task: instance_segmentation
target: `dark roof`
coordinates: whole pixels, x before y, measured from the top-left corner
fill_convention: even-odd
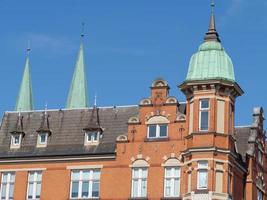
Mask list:
[[[250,136],[251,131],[250,133],[251,127],[249,126],[246,126],[242,127],[235,127],[235,135],[237,146],[238,152],[243,158],[244,159],[246,155],[248,148],[248,140]]]
[[[48,110],[47,113],[49,121],[49,128],[52,132],[48,139],[48,145],[44,148],[36,148],[37,136],[37,131],[43,123],[44,115],[44,111],[22,112],[20,116],[23,116],[23,131],[25,134],[21,144],[21,148],[17,149],[10,149],[10,140],[12,131],[16,130],[16,126],[19,112],[6,112],[3,118],[0,131],[0,158],[14,158],[29,157],[52,156],[65,155],[72,156],[70,155],[105,154],[111,154],[115,152],[115,142],[118,135],[127,135],[128,127],[127,123],[129,118],[138,114],[138,106],[127,106],[123,107],[115,107],[99,108],[99,117],[100,125],[103,131],[102,137],[99,144],[95,146],[84,146],[84,130],[89,124],[93,109],[81,109],[59,110]]]

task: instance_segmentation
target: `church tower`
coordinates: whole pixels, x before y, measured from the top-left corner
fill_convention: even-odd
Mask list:
[[[188,195],[188,199],[239,199],[243,194],[243,188],[236,188],[242,186],[243,176],[246,170],[236,161],[238,156],[236,148],[234,129],[235,109],[235,99],[243,94],[242,90],[235,80],[233,62],[224,49],[215,26],[214,3],[211,4],[211,16],[208,31],[205,35],[204,40],[195,54],[191,58],[186,79],[179,87],[186,96],[187,102],[187,124],[186,149],[183,154],[185,163],[188,163],[188,182],[187,187]],[[239,193],[232,194],[232,191],[239,191]],[[234,194],[240,197],[233,198]],[[196,179],[191,179],[191,177],[196,177]]]

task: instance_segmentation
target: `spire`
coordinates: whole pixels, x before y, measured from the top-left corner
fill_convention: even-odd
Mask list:
[[[71,86],[69,91],[68,98],[66,106],[66,108],[87,108],[88,106],[87,86],[85,68],[84,55],[83,40],[84,34],[82,30],[81,37],[81,42],[77,59],[75,69],[72,80]]]
[[[219,38],[219,35],[216,30],[215,19],[214,9],[215,5],[214,0],[211,0],[211,14],[209,27],[208,31],[205,36],[204,41],[212,41],[221,42]]]
[[[20,88],[19,93],[16,104],[15,110],[18,111],[28,111],[33,110],[33,103],[32,92],[32,88],[30,72],[30,68],[29,57],[30,49],[28,46],[27,51],[27,55],[24,72]]]

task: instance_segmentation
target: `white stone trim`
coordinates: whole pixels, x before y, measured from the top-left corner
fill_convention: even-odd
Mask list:
[[[77,166],[67,166],[66,169],[74,170],[75,169],[80,169],[78,170],[85,169],[99,169],[103,168],[103,165],[79,165]]]
[[[25,171],[43,171],[47,169],[45,168],[22,168],[20,169],[0,169],[0,173],[5,172],[10,172]]]

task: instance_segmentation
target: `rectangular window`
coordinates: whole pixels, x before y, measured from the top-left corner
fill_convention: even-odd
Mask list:
[[[199,161],[198,163],[197,180],[197,188],[200,189],[207,189],[208,185],[208,162],[206,161]]]
[[[168,133],[167,134],[168,130],[166,129],[168,129],[166,124],[154,124],[152,125],[148,125],[148,138],[163,138],[167,137]]]
[[[147,168],[133,168],[132,175],[132,196],[133,198],[137,197],[146,197],[147,195],[147,177],[148,171],[147,173]]]
[[[165,184],[164,191],[164,196],[167,197],[179,197],[180,195],[180,168],[178,167],[166,167],[165,170],[165,175],[164,186]]]
[[[1,186],[1,200],[12,200],[14,199],[13,195],[14,191],[15,175],[15,173],[13,172],[4,172],[6,173],[2,173]]]
[[[22,136],[21,134],[15,134],[11,135],[11,148],[19,148],[21,144],[21,140]]]
[[[41,190],[42,174],[42,172],[40,171],[31,171],[33,172],[29,172],[28,177],[28,181],[27,198],[29,200],[40,200]]]
[[[95,169],[91,170],[73,170],[71,176],[71,193],[70,195],[71,199],[84,198],[97,198],[99,197],[100,183],[100,170],[98,169]]]
[[[86,135],[86,143],[97,143],[99,140],[99,132],[87,132]]]
[[[199,126],[201,131],[208,131],[209,127],[209,100],[207,99],[202,99],[201,101],[200,99],[199,120]]]

